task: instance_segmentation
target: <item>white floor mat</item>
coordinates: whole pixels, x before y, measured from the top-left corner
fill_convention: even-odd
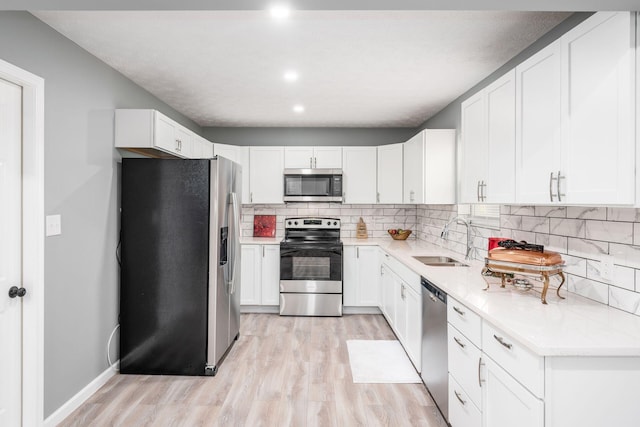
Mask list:
[[[418,375],[401,345],[398,340],[347,340],[347,344],[351,369],[354,383],[420,383],[421,381]]]

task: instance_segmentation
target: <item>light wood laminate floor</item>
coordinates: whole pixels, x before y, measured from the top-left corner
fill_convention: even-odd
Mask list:
[[[239,338],[214,377],[116,375],[64,421],[61,426],[306,426],[419,426],[440,427],[445,425],[423,384],[353,384],[346,339],[396,339],[382,315],[346,315],[340,318],[300,317],[282,317],[271,314],[242,314]]]

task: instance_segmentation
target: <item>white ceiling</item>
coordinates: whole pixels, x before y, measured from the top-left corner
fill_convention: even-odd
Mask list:
[[[33,12],[37,17],[165,102],[203,126],[416,127],[502,65],[568,16],[563,13],[489,11],[294,11],[286,21],[276,21],[264,11],[51,11]],[[296,83],[284,82],[283,75],[288,68],[297,70],[300,77]],[[291,108],[298,103],[305,105],[305,113],[295,114]]]

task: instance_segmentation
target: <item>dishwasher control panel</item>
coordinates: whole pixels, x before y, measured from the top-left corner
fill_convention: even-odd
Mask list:
[[[423,288],[424,288],[434,296],[446,304],[447,300],[447,294],[443,291],[438,288],[423,277],[421,277],[421,284]]]

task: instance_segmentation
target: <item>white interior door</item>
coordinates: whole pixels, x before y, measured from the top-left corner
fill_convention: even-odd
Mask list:
[[[21,185],[22,91],[21,87],[0,79],[0,346],[2,350],[0,354],[0,426],[21,426],[22,401],[22,299],[18,297],[9,298],[9,289],[14,286],[21,288]]]

